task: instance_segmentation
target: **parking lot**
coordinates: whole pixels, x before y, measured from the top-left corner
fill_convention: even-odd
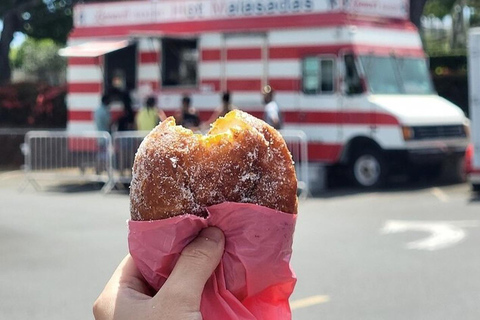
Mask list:
[[[480,241],[480,196],[471,193],[467,184],[414,186],[402,184],[377,192],[362,192],[344,187],[328,191],[301,202],[295,237],[292,264],[298,278],[297,287],[291,299],[294,319],[419,319],[477,319],[480,315],[480,256],[477,251]],[[90,319],[92,305],[116,266],[127,252],[127,232],[126,221],[129,217],[129,203],[127,191],[117,191],[106,195],[100,192],[101,185],[89,184],[49,184],[39,193],[29,186],[22,194],[18,190],[23,178],[20,172],[9,172],[0,174],[0,252],[2,262],[0,266],[0,319]]]

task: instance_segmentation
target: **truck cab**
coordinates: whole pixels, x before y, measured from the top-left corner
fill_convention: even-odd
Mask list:
[[[345,143],[340,155],[340,161],[349,166],[351,176],[358,185],[365,187],[374,187],[382,184],[389,173],[407,168],[414,172],[423,167],[437,167],[438,172],[442,166],[453,165],[459,174],[468,140],[468,122],[462,110],[450,102],[438,96],[433,87],[428,70],[426,59],[421,52],[397,52],[393,49],[388,52],[362,52],[346,54],[341,60],[344,64],[344,83],[341,90],[343,101],[342,106],[344,110],[358,109],[358,105],[364,105],[364,110],[371,112],[367,127],[361,132],[344,126],[340,134],[344,137]]]

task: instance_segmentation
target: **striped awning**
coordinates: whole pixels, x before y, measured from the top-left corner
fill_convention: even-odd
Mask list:
[[[122,49],[130,45],[130,42],[127,40],[122,40],[120,41],[99,41],[89,42],[74,46],[63,48],[59,50],[59,55],[66,57],[98,57],[104,55],[108,53]]]

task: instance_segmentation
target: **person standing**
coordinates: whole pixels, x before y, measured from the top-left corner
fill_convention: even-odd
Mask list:
[[[103,131],[110,132],[111,121],[110,106],[110,100],[108,96],[107,95],[103,95],[101,99],[101,103],[99,107],[95,110],[94,115],[94,119],[97,131]]]
[[[163,110],[158,110],[156,106],[157,102],[156,98],[153,96],[149,96],[145,102],[145,106],[138,111],[135,118],[135,122],[137,130],[142,131],[150,131],[157,126],[159,122],[165,120],[166,116]]]
[[[198,113],[191,105],[191,101],[190,96],[184,95],[182,99],[182,105],[180,109],[175,116],[176,123],[180,125],[193,131],[198,131],[200,124],[200,119]]]
[[[97,130],[101,133],[107,132],[108,133],[110,132],[111,124],[110,103],[110,99],[108,95],[103,95],[101,99],[101,103],[99,107],[95,110],[94,115],[94,119]],[[107,169],[108,153],[108,146],[107,141],[102,137],[97,138],[98,149],[97,160],[95,164],[95,170],[97,174],[100,174]]]
[[[270,87],[272,86],[266,85],[262,90],[265,106],[264,115],[264,119],[266,123],[267,123],[276,129],[281,129],[283,125],[283,121],[281,113],[278,105],[273,98],[274,94],[274,90]]]
[[[222,95],[222,101],[221,106],[216,109],[213,113],[208,121],[207,120],[206,126],[207,126],[214,122],[217,118],[225,116],[226,114],[236,108],[231,102],[231,95],[229,91],[225,91]]]
[[[134,130],[134,119],[135,117],[134,112],[132,106],[132,102],[129,91],[123,91],[119,93],[119,96],[123,105],[123,112],[122,116],[118,119],[117,123],[117,127],[116,130],[119,131],[127,131]]]

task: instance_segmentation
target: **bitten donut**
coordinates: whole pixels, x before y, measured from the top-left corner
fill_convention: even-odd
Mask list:
[[[297,182],[292,158],[282,137],[276,130],[261,120],[241,111],[235,110],[216,120],[207,135],[194,134],[191,130],[175,125],[175,121],[171,116],[150,132],[141,144],[135,157],[130,195],[131,220],[156,220],[184,214],[193,214],[205,217],[205,207],[228,201],[232,202],[251,203],[292,214],[297,213]]]

